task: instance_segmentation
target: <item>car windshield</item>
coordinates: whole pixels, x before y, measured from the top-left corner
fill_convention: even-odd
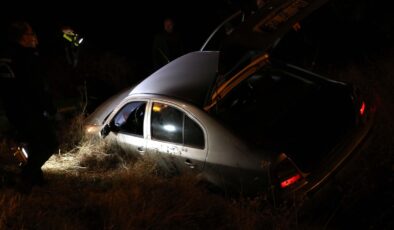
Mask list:
[[[306,101],[313,97],[313,94],[319,90],[319,85],[313,82],[303,78],[289,71],[280,69],[267,65],[252,74],[228,93],[225,97],[219,100],[216,104],[209,112],[235,132],[257,146],[268,145],[274,148],[281,143],[277,142],[283,139],[283,121],[292,120],[291,117],[296,117],[296,113],[307,104]]]

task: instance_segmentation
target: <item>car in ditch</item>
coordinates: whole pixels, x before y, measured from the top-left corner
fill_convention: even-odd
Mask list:
[[[238,25],[231,34],[224,38],[218,50],[206,50],[208,40],[202,49],[182,56],[161,68],[138,84],[123,91],[109,99],[87,118],[85,125],[87,134],[115,143],[131,154],[148,155],[154,158],[160,167],[171,173],[193,172],[202,181],[224,190],[241,192],[245,194],[266,194],[282,199],[295,192],[306,194],[314,191],[340,167],[350,155],[360,148],[371,130],[375,109],[374,104],[368,100],[351,84],[330,79],[297,66],[271,58],[270,52],[279,39],[298,22],[325,2],[317,0],[295,0],[291,1],[272,1]]]

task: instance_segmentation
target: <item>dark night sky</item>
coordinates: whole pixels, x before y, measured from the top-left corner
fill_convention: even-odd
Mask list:
[[[152,0],[150,1],[92,1],[88,3],[79,1],[58,1],[51,3],[35,1],[27,4],[18,3],[3,5],[0,11],[0,17],[2,24],[14,19],[24,18],[31,22],[45,44],[54,43],[53,39],[59,32],[60,25],[70,25],[86,37],[88,42],[98,46],[117,49],[121,47],[125,48],[127,52],[133,52],[133,49],[139,49],[145,45],[135,45],[141,43],[148,43],[156,32],[161,29],[161,21],[166,15],[173,16],[176,20],[178,30],[184,34],[189,42],[190,48],[195,48],[200,46],[208,35],[224,16],[229,8],[239,5],[239,2],[248,0],[203,0],[193,1],[171,0]],[[335,0],[337,6],[342,8],[357,17],[379,17],[387,21],[385,14],[392,14],[387,10],[387,3],[382,0]]]
[[[138,65],[145,69],[149,69],[151,65],[151,47],[155,33],[162,30],[162,19],[168,16],[175,18],[176,28],[183,37],[186,51],[199,49],[209,34],[227,14],[225,10],[232,7],[227,0],[205,0],[193,1],[171,0],[161,1],[154,0],[150,1],[97,1],[86,3],[65,1],[53,3],[36,2],[18,5],[14,4],[0,9],[1,26],[5,26],[10,21],[17,19],[25,19],[32,24],[39,37],[41,54],[46,55],[57,55],[63,52],[63,46],[60,28],[64,25],[70,26],[85,38],[83,48],[96,52],[109,51],[136,61]]]
[[[201,46],[209,34],[228,13],[238,6],[240,1],[247,0],[202,0],[194,1],[172,0],[153,0],[149,1],[98,1],[86,3],[65,1],[53,3],[36,2],[27,4],[9,5],[0,9],[1,26],[14,19],[25,19],[30,21],[39,36],[42,53],[55,54],[62,48],[60,28],[63,25],[69,25],[85,37],[85,47],[93,50],[102,51],[109,50],[132,59],[140,59],[150,61],[151,47],[154,34],[160,30],[162,25],[162,19],[166,16],[171,16],[175,18],[178,31],[183,35],[188,50],[196,50]],[[333,22],[338,24],[338,33],[337,37],[354,39],[355,34],[360,35],[357,40],[371,47],[378,44],[383,39],[388,41],[393,34],[394,18],[387,3],[383,0],[332,0],[333,8],[337,8],[337,13],[345,17],[343,21]],[[351,22],[347,28],[343,26],[344,22]],[[328,20],[322,24],[328,25],[332,22]],[[353,34],[349,31],[357,28]]]
[[[87,42],[100,48],[107,48],[119,50],[123,49],[123,53],[133,52],[149,45],[154,34],[161,29],[161,23],[163,18],[167,16],[175,17],[177,28],[189,41],[189,47],[194,48],[201,45],[208,34],[214,27],[219,22],[218,18],[222,18],[219,7],[225,5],[225,0],[207,1],[209,0],[189,1],[171,0],[169,1],[146,1],[142,2],[110,1],[97,1],[89,3],[72,2],[66,1],[55,4],[39,3],[38,4],[24,5],[21,9],[11,5],[9,9],[3,8],[0,16],[2,20],[3,24],[10,20],[23,18],[31,22],[37,32],[41,37],[42,44],[51,45],[56,42],[54,38],[59,35],[61,25],[69,25],[76,30],[83,34]]]

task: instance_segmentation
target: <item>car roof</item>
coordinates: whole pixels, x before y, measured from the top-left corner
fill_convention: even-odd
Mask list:
[[[153,94],[176,98],[187,101],[199,107],[203,107],[206,98],[216,78],[219,52],[215,51],[196,51],[184,55],[164,66],[152,74],[136,86],[130,93],[130,95],[137,94]]]

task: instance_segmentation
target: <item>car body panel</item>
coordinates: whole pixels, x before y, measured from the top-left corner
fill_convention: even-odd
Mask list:
[[[124,133],[116,133],[116,140],[119,146],[123,148],[124,150],[133,154],[145,154],[146,150],[146,139],[140,136],[136,136]]]

